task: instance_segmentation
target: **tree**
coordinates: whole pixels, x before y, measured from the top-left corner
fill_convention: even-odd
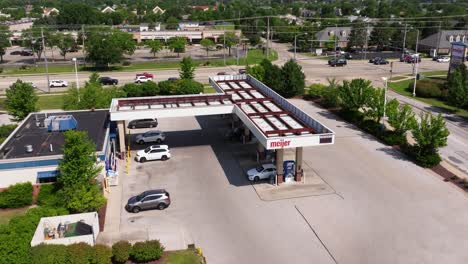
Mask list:
[[[458,108],[468,108],[468,72],[467,68],[465,64],[460,64],[450,75],[447,82],[448,94],[447,100],[451,104]]]
[[[365,46],[366,42],[367,29],[366,26],[363,21],[359,20],[358,21],[353,23],[352,26],[351,32],[350,32],[348,40],[348,44],[347,44],[349,48],[354,47],[359,47],[361,48]]]
[[[174,94],[180,95],[189,94],[199,94],[204,91],[203,90],[204,88],[203,84],[191,79],[180,79],[182,80],[177,80],[176,83],[177,86],[174,92]]]
[[[3,57],[6,53],[6,48],[10,46],[10,43],[9,38],[11,37],[11,33],[9,32],[8,27],[4,26],[5,25],[0,25],[0,62],[3,62]]]
[[[369,43],[372,45],[376,45],[379,50],[381,50],[386,46],[390,46],[392,43],[392,35],[394,34],[394,30],[386,23],[380,22],[375,25],[375,26],[372,31],[370,36]]]
[[[301,95],[304,93],[305,83],[305,76],[300,65],[297,64],[295,60],[290,59],[290,60],[286,62],[283,66],[281,70],[282,73],[283,83],[281,86],[282,90],[279,90],[279,94],[287,98],[292,97],[297,95]]]
[[[52,56],[52,60],[55,61],[54,52],[53,53],[54,47],[58,45],[60,41],[60,36],[57,34],[48,34],[47,38],[45,42],[46,46],[50,48]]]
[[[194,74],[195,68],[192,60],[191,57],[184,57],[180,63],[180,68],[179,75],[181,79],[192,79],[194,78]]]
[[[121,62],[124,58],[124,54],[131,55],[136,50],[136,45],[131,34],[116,30],[108,30],[98,29],[90,32],[85,43],[87,54],[87,59],[95,64],[96,67],[108,67],[109,64]]]
[[[231,50],[232,46],[238,43],[239,43],[239,37],[233,32],[225,32],[220,38],[219,42],[223,43],[223,47],[228,49],[229,56],[231,56]]]
[[[385,100],[385,93],[384,89],[373,89],[368,101],[365,104],[367,107],[365,112],[367,116],[374,120],[377,120],[377,122],[380,122],[383,115],[384,104]]]
[[[186,49],[187,42],[186,38],[182,37],[173,37],[168,40],[168,42],[169,48],[174,52],[178,54],[178,57],[180,57],[180,53],[186,52],[185,51],[185,47]]]
[[[420,115],[420,121],[412,130],[412,134],[417,144],[418,149],[420,155],[428,155],[437,153],[438,148],[442,147],[447,145],[447,138],[450,134],[448,129],[446,127],[445,122],[440,113],[437,117],[425,112]]]
[[[343,85],[339,87],[339,95],[342,102],[342,106],[345,111],[355,112],[365,105],[373,93],[373,89],[370,81],[359,78],[360,79],[354,79],[350,81],[352,82],[347,81],[343,81]]]
[[[86,132],[69,130],[65,134],[65,142],[63,150],[63,158],[59,163],[58,169],[60,173],[57,180],[60,187],[59,194],[61,196],[66,207],[73,212],[86,212],[96,210],[105,203],[105,199],[101,191],[96,182],[96,178],[102,168],[96,165],[96,146],[88,137]]]
[[[99,24],[99,20],[100,14],[98,10],[86,4],[82,3],[67,3],[60,8],[60,12],[57,16],[57,24],[62,25],[94,25]]]
[[[325,42],[324,45],[327,49],[328,50],[334,50],[335,46],[336,45],[337,45],[339,38],[338,36],[334,35],[329,37],[328,41]]]
[[[246,71],[247,73],[255,78],[260,81],[263,82],[263,79],[265,75],[265,69],[260,65],[256,65],[252,67],[248,66],[246,67]]]
[[[160,52],[162,50],[163,46],[161,42],[162,41],[156,40],[150,40],[145,43],[147,48],[149,48],[151,53],[153,54],[153,57],[156,57],[156,53]]]
[[[414,128],[417,123],[416,119],[411,107],[407,104],[401,106],[396,99],[392,99],[386,106],[386,111],[388,118],[388,122],[393,128],[396,134],[402,136],[406,134],[406,132]]]
[[[66,55],[71,48],[76,44],[75,40],[72,35],[66,34],[59,34],[59,42],[58,40],[57,47],[59,48],[61,56],[63,56],[64,60],[66,59]]]
[[[29,113],[34,112],[38,110],[36,105],[38,100],[38,98],[31,83],[26,83],[18,80],[9,87],[6,91],[6,99],[5,103],[6,109],[11,116],[13,116],[13,120],[17,122],[22,121]]]
[[[178,27],[179,20],[177,18],[173,17],[169,17],[166,21],[166,29],[173,30],[177,29]]]
[[[214,45],[215,45],[213,41],[210,39],[204,38],[206,39],[202,39],[200,43],[206,51],[208,57],[209,51]]]
[[[40,60],[42,55],[43,49],[41,34],[41,30],[42,29],[35,27],[22,31],[22,46],[30,49],[35,53],[36,53],[38,60]]]
[[[273,65],[270,60],[265,59],[264,58],[260,64],[263,68],[264,70],[264,74],[263,81],[267,86],[271,88],[277,92],[281,91],[283,89],[282,87],[284,83],[283,81],[282,72],[281,68],[276,65]]]

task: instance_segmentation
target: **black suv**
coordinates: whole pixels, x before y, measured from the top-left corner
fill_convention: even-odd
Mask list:
[[[153,128],[157,127],[158,123],[157,119],[155,118],[153,119],[145,119],[133,120],[129,122],[128,127],[129,128],[133,129],[138,128]]]
[[[347,64],[347,63],[346,59],[332,59],[328,61],[328,64],[333,67],[342,66],[348,65]]]
[[[166,190],[162,189],[155,190],[149,190],[142,193],[136,196],[131,197],[126,204],[125,209],[129,212],[137,213],[143,210],[152,209],[156,209],[163,210],[169,206],[171,202],[170,195]]]
[[[382,65],[389,64],[389,61],[388,61],[383,58],[379,58],[378,60],[376,59],[374,59],[373,64],[378,65]]]
[[[99,83],[100,83],[104,85],[117,85],[119,80],[115,79],[108,77],[101,77],[98,79]]]

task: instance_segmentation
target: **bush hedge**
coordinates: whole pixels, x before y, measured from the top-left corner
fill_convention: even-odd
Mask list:
[[[6,125],[1,125],[0,128],[0,145],[6,139],[17,126],[18,125],[13,124],[10,124]]]
[[[12,218],[8,224],[4,225],[0,225],[0,263],[4,263],[27,264],[31,263],[30,250],[30,243],[41,217],[54,216],[68,214],[68,211],[62,208],[38,207],[27,210],[26,214]]]
[[[130,253],[132,246],[128,241],[120,241],[112,245],[112,247],[113,261],[117,263],[124,263],[129,259]]]
[[[91,246],[88,244],[82,242],[80,243],[72,244],[67,246],[63,245],[41,244],[31,248],[30,252],[31,258],[33,264],[54,264],[58,263],[77,264],[108,264],[111,262],[112,252],[108,246],[100,245]]]
[[[130,256],[133,261],[140,262],[146,262],[150,261],[157,260],[161,257],[164,250],[164,247],[160,244],[159,240],[147,240],[149,241],[139,242],[135,243],[132,248],[130,252]]]
[[[112,249],[109,247],[105,245],[103,245],[97,244],[99,245],[95,245],[92,259],[91,263],[94,264],[109,264],[111,260],[112,256]]]
[[[421,80],[417,81],[416,92],[417,96],[421,97],[430,98],[439,98],[442,96],[442,92],[444,88],[442,83],[433,79],[428,79],[426,80]],[[413,91],[414,83],[415,82],[411,82],[408,87],[408,91]]]
[[[39,205],[44,206],[57,207],[55,206],[61,207],[62,203],[62,201],[61,197],[57,195],[58,188],[57,184],[42,184],[40,188],[39,194],[36,202],[38,206]]]
[[[32,204],[32,198],[33,188],[31,182],[25,183],[18,183],[9,187],[8,189],[0,193],[0,208],[17,208],[30,205]]]
[[[41,244],[31,248],[31,264],[48,264],[67,263],[69,258],[67,250],[67,246],[63,245],[53,245]]]
[[[412,146],[408,144],[403,144],[401,150],[408,156],[417,164],[422,167],[428,168],[432,168],[440,163],[442,159],[438,153],[421,153],[420,148],[417,146]]]
[[[309,86],[308,95],[312,98],[319,98],[323,96],[324,91],[327,87],[326,85],[320,84],[318,83],[316,83]]]

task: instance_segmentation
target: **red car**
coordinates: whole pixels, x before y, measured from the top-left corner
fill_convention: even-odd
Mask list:
[[[153,79],[154,78],[153,74],[145,72],[144,73],[140,73],[136,74],[136,77],[141,76],[145,76],[145,77]]]

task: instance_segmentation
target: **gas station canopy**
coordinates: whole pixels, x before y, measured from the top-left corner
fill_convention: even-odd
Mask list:
[[[228,114],[235,114],[241,119],[245,126],[250,130],[266,149],[272,149],[289,148],[333,144],[335,136],[334,132],[299,109],[261,82],[249,75],[243,74],[239,75],[222,75],[209,78],[209,82],[216,90],[217,94],[200,95],[157,96],[153,97],[121,98],[113,99],[110,108],[111,121],[119,121],[149,118],[160,118]]]

